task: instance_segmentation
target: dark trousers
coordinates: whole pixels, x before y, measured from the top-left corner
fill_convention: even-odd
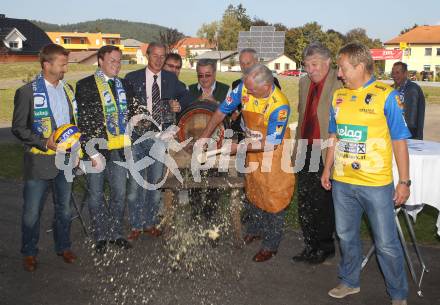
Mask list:
[[[313,168],[310,164],[311,146],[308,146],[304,169],[297,173],[298,209],[299,220],[303,234],[305,246],[313,250],[322,250],[328,252],[335,250],[334,242],[335,222],[334,209],[331,191],[327,191],[322,188],[320,180],[324,166],[321,157],[320,159],[318,172],[309,172],[309,167]]]

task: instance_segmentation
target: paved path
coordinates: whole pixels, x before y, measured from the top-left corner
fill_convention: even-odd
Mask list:
[[[39,305],[121,305],[150,304],[195,305],[199,304],[238,305],[377,305],[390,304],[385,289],[384,283],[375,259],[371,259],[362,275],[361,293],[337,301],[327,296],[327,291],[337,284],[337,266],[339,255],[322,265],[314,266],[292,263],[289,258],[303,248],[299,232],[287,231],[275,258],[265,263],[254,263],[250,259],[259,248],[258,241],[240,250],[229,246],[227,236],[215,247],[207,244],[200,247],[200,252],[192,252],[196,260],[184,270],[194,269],[190,272],[169,268],[168,258],[171,253],[162,238],[154,240],[143,236],[130,251],[121,253],[113,249],[104,257],[96,256],[90,246],[90,242],[83,234],[77,221],[73,222],[72,230],[73,248],[80,258],[74,265],[67,265],[53,252],[52,236],[42,230],[40,239],[39,266],[36,272],[31,274],[22,270],[20,253],[20,217],[22,202],[22,184],[0,181],[1,210],[0,215],[0,304]],[[414,284],[410,281],[409,305],[440,305],[439,281],[440,277],[440,247],[425,247],[421,249],[430,271],[424,278],[424,298],[417,297]],[[41,229],[50,227],[53,211],[50,199],[42,214]]]

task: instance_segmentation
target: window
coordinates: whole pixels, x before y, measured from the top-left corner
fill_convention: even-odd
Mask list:
[[[440,56],[440,48],[437,48],[436,51],[436,55],[439,56]]]
[[[425,48],[425,56],[432,56],[432,48]]]
[[[9,42],[9,47],[12,49],[18,49],[18,42],[14,41],[10,41],[12,42]]]
[[[59,44],[60,42],[60,38],[58,36],[56,39],[56,43]]]
[[[285,63],[284,68],[284,70],[289,70],[290,68],[290,64],[289,63]]]
[[[96,39],[96,45],[100,45],[100,40],[98,39]]]
[[[80,44],[85,44],[85,39],[83,38],[80,39]]]
[[[64,38],[63,41],[64,44],[71,44],[71,39],[69,38]]]
[[[429,65],[424,65],[424,71],[430,71],[431,70],[431,66]]]
[[[109,42],[110,45],[115,45],[116,44],[116,40],[114,39],[110,39]]]
[[[404,56],[410,56],[411,54],[411,48],[408,48],[404,49],[403,54],[404,52]]]

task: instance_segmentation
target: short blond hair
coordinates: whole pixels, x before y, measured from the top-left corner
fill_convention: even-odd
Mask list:
[[[342,47],[338,52],[338,56],[343,55],[347,55],[352,66],[356,66],[362,63],[364,64],[366,69],[370,74],[374,74],[374,62],[371,55],[369,48],[364,45],[360,43],[354,42],[355,43],[350,43]]]

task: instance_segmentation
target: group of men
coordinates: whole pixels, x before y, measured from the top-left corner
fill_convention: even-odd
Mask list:
[[[178,54],[167,54],[163,44],[151,43],[147,50],[148,64],[146,68],[128,73],[124,80],[118,77],[121,66],[121,51],[115,46],[105,46],[98,51],[98,68],[95,74],[78,81],[75,92],[62,78],[67,68],[68,52],[58,45],[47,45],[41,52],[42,73],[32,82],[16,91],[12,132],[25,144],[24,202],[22,228],[22,251],[25,270],[34,271],[37,265],[36,261],[40,214],[49,184],[53,185],[55,212],[54,232],[55,250],[69,264],[77,258],[71,250],[70,233],[70,208],[71,184],[55,166],[55,153],[57,146],[53,138],[53,130],[66,123],[76,124],[83,135],[81,141],[84,161],[90,161],[92,170],[87,172],[88,204],[97,253],[104,253],[109,244],[128,250],[141,233],[160,237],[157,217],[160,200],[160,190],[144,189],[117,161],[125,161],[124,147],[132,145],[134,162],[148,158],[152,163],[140,172],[149,184],[155,184],[163,177],[164,165],[152,151],[157,142],[152,137],[137,142],[147,131],[160,132],[173,123],[163,123],[158,106],[163,99],[169,100],[171,112],[180,113],[195,99],[219,102],[219,106],[204,130],[198,143],[204,149],[217,125],[229,115],[234,130],[245,133],[241,141],[231,145],[231,154],[246,154],[246,166],[257,164],[256,170],[245,173],[245,206],[251,218],[246,221],[245,245],[262,238],[261,248],[252,260],[263,263],[276,255],[282,236],[285,214],[296,185],[298,193],[298,215],[304,238],[304,249],[291,259],[295,262],[319,264],[335,254],[334,232],[335,228],[341,250],[339,270],[340,285],[329,291],[331,297],[340,298],[360,292],[359,283],[362,258],[359,229],[362,213],[366,213],[371,224],[378,258],[384,275],[387,289],[394,305],[405,304],[408,292],[402,252],[394,220],[394,207],[403,204],[409,196],[409,166],[406,138],[423,139],[424,100],[420,88],[406,78],[406,64],[399,62],[392,67],[396,90],[373,77],[374,64],[369,49],[361,44],[353,43],[344,46],[337,55],[337,69],[332,68],[331,52],[322,44],[316,41],[305,48],[303,55],[307,76],[299,80],[298,120],[293,158],[284,157],[290,133],[288,119],[292,111],[278,81],[267,67],[258,63],[257,53],[252,49],[243,49],[238,57],[244,76],[233,83],[232,87],[216,81],[216,62],[200,60],[197,65],[198,83],[187,87],[177,79],[183,64]],[[126,135],[127,122],[138,114],[150,114],[154,123],[137,120],[131,138]],[[128,203],[130,234],[124,238],[123,221],[126,197]],[[391,162],[394,152],[400,180],[394,188]],[[110,188],[110,201],[105,205],[104,182],[107,178]],[[93,143],[93,139],[106,139],[105,143]],[[286,170],[293,167],[297,173]]]

